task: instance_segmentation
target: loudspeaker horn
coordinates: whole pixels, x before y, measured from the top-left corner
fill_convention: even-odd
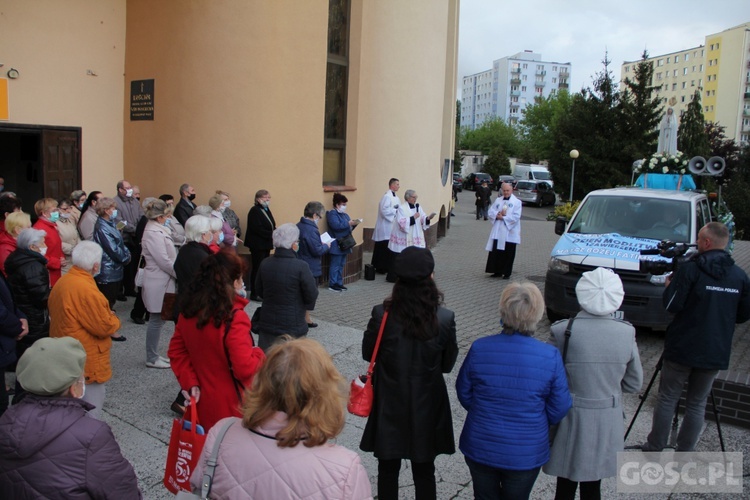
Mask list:
[[[706,161],[703,157],[699,156],[695,156],[690,160],[688,165],[688,169],[692,174],[699,175],[703,175],[706,168]]]
[[[722,174],[726,167],[726,163],[724,159],[720,157],[716,156],[710,158],[707,163],[706,168],[706,174],[714,176],[718,176]]]

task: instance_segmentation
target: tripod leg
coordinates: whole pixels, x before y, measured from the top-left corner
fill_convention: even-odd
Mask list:
[[[675,409],[675,413],[672,421],[672,425],[670,433],[670,437],[668,447],[672,448],[676,450],[677,446],[676,442],[677,440],[678,428],[679,400]]]
[[[624,440],[626,441],[642,408],[659,373],[661,369],[662,365],[662,358],[661,356],[655,367],[655,370],[644,393],[640,396],[641,400],[637,409],[632,418],[630,423],[624,436]]]
[[[718,433],[721,449],[722,452],[725,452],[725,446],[722,433],[720,421],[720,413],[717,408],[713,390],[711,390],[710,393],[711,400]]]

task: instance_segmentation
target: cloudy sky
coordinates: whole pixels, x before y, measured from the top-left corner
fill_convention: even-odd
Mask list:
[[[579,91],[583,86],[590,87],[593,75],[601,70],[606,50],[615,76],[619,80],[621,62],[639,59],[645,47],[652,56],[702,45],[706,36],[750,21],[750,0],[632,0],[628,2],[616,2],[611,0],[460,0],[459,58],[458,63],[458,98],[460,98],[462,77],[490,69],[493,61],[528,49],[541,54],[543,61],[572,62],[571,91]]]

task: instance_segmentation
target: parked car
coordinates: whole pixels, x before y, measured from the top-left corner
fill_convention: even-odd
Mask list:
[[[470,173],[464,182],[464,188],[471,190],[476,190],[477,187],[481,185],[482,182],[486,181],[489,186],[493,186],[493,179],[489,174],[481,172]]]
[[[462,192],[463,188],[463,180],[460,175],[460,174],[456,173],[453,173],[453,185],[454,189],[458,192]]]
[[[497,180],[495,187],[496,190],[499,191],[502,184],[505,183],[510,183],[514,188],[517,181],[517,180],[514,176],[510,175],[500,175]]]
[[[556,195],[548,181],[519,180],[513,190],[514,195],[520,200],[525,203],[535,204],[540,207],[546,204],[550,205],[554,205],[556,201]]]

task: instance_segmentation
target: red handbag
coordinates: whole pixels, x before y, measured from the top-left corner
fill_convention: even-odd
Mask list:
[[[186,409],[182,419],[174,418],[171,434],[166,463],[165,473],[163,483],[168,490],[175,494],[182,490],[191,492],[190,478],[200,458],[206,437],[205,433],[199,423],[198,418],[195,399],[191,397],[190,402]]]
[[[373,371],[379,347],[388,315],[387,309],[383,316],[375,346],[371,359],[369,367],[366,374],[359,375],[353,379],[350,385],[350,394],[347,409],[351,414],[362,417],[369,417],[372,407],[374,394],[373,393],[372,379]]]

